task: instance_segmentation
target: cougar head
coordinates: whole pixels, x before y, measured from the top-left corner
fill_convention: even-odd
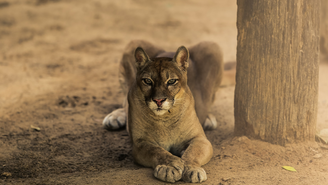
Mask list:
[[[176,101],[175,97],[179,91],[183,88],[187,86],[187,72],[188,64],[189,52],[187,48],[181,45],[176,52],[174,57],[172,58],[163,57],[150,59],[144,50],[139,46],[135,51],[135,56],[137,69],[137,73],[136,82],[142,93],[143,93],[145,102],[150,109],[158,116],[164,115],[166,113],[170,112],[170,109],[175,105]]]

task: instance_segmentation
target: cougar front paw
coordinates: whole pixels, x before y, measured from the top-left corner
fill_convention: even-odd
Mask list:
[[[183,165],[159,165],[155,168],[154,172],[154,176],[159,179],[163,181],[170,182],[172,183],[177,181],[181,179],[182,177],[183,169]]]
[[[196,167],[189,166],[185,167],[185,172],[183,174],[183,179],[185,182],[196,183],[202,182],[207,180],[207,176],[205,170],[203,168],[199,167]]]
[[[208,114],[208,115],[203,125],[203,129],[206,130],[212,130],[217,128],[217,121],[215,117],[216,116],[211,115],[213,114]]]
[[[116,130],[122,128],[126,125],[126,114],[123,108],[121,108],[116,110],[115,110],[106,116],[103,121],[103,126],[108,130]]]

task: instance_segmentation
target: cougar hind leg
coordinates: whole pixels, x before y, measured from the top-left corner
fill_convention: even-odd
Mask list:
[[[223,75],[223,56],[222,52],[220,48],[216,43],[212,42],[201,42],[189,48],[190,55],[194,68],[192,71],[188,71],[188,84],[193,95],[195,100],[195,109],[198,117],[204,129],[214,129],[218,126],[215,116],[209,113],[209,111],[215,99],[215,94],[219,87],[221,83]]]
[[[134,82],[136,74],[135,61],[134,52],[137,47],[142,47],[151,59],[155,57],[161,53],[165,52],[164,50],[146,41],[140,40],[132,40],[126,47],[123,53],[122,60],[121,58],[119,69],[119,82],[123,91],[124,96],[127,97],[128,90]],[[127,120],[129,119],[127,118],[128,104],[126,98],[123,104],[123,108],[118,108],[120,109],[115,110],[106,116],[103,121],[103,126],[108,130],[117,130],[127,126],[128,129]]]
[[[208,116],[205,121],[203,125],[203,129],[206,130],[211,130],[216,129],[218,125],[217,122],[216,117],[214,115],[210,114],[208,114]]]

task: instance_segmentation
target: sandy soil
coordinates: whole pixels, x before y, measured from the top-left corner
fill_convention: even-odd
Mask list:
[[[144,39],[162,46],[168,50],[174,50],[181,45],[189,46],[203,40],[215,41],[222,46],[225,61],[235,61],[236,45],[236,5],[234,1],[199,1],[195,0],[181,1],[122,0],[118,1],[94,0],[0,0],[0,184],[166,184],[155,179],[150,168],[145,168],[134,163],[131,154],[131,146],[126,130],[108,132],[102,128],[101,121],[109,112],[121,106],[123,96],[118,83],[118,63],[125,45],[132,39]],[[234,87],[224,87],[218,92],[213,111],[220,123],[218,130],[205,132],[214,146],[214,158],[204,167],[209,177],[205,184],[328,184],[328,147],[317,143],[307,143],[282,147],[242,137],[237,138],[233,137],[233,99]],[[321,63],[320,68],[318,124],[318,131],[328,128],[328,63]],[[293,166],[298,172],[290,172],[281,168],[286,165]],[[40,127],[40,132],[30,127]]]

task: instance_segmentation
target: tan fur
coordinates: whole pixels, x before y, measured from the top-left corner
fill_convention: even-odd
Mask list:
[[[207,179],[206,173],[201,166],[205,164],[211,159],[213,152],[212,145],[207,139],[204,132],[203,127],[208,127],[210,130],[216,127],[216,118],[208,113],[208,111],[214,100],[216,91],[220,85],[223,74],[222,54],[217,44],[210,42],[203,42],[189,48],[181,47],[174,53],[168,52],[145,41],[132,41],[127,47],[123,55],[120,67],[121,74],[120,79],[123,89],[127,93],[128,101],[124,103],[124,108],[110,114],[105,118],[103,123],[106,128],[114,130],[113,125],[124,125],[122,117],[122,113],[127,113],[127,129],[132,140],[133,146],[132,153],[136,162],[147,167],[154,167],[154,176],[161,180],[169,182],[174,182],[182,179],[187,182],[201,182]]]

